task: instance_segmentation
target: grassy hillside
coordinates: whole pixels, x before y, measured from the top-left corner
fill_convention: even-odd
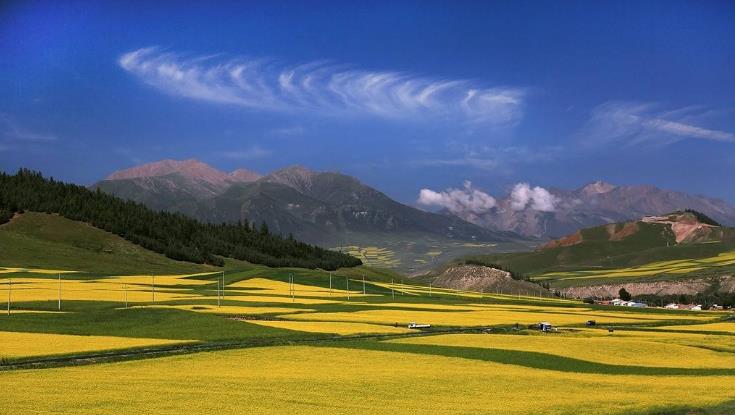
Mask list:
[[[70,271],[76,271],[90,275],[189,274],[208,272],[220,272],[224,268],[173,260],[162,255],[145,249],[111,233],[93,227],[85,223],[71,220],[57,215],[33,212],[18,215],[8,223],[0,225],[0,267]],[[298,268],[272,268],[243,261],[227,258],[224,267],[226,274],[238,271],[267,276],[285,275],[289,273],[306,276],[329,276],[327,271]],[[334,272],[334,276],[357,278],[364,276],[373,281],[398,281],[405,276],[390,270],[364,266],[342,268]]]
[[[635,267],[647,267],[649,272],[640,271],[633,277],[644,277],[674,275],[679,277],[691,274],[686,268],[670,269],[663,267],[651,267],[650,264],[686,260],[703,260],[703,264],[709,264],[716,267],[730,266],[729,262],[717,261],[718,255],[735,250],[735,230],[727,228],[720,228],[694,242],[678,243],[670,225],[640,222],[635,223],[607,225],[586,229],[550,244],[546,247],[529,252],[466,256],[460,260],[481,264],[495,264],[519,274],[533,277],[553,275],[562,279],[565,273],[575,273],[583,270],[584,276],[592,277],[591,272],[599,272],[601,276],[611,270],[629,269]],[[691,271],[700,274],[707,274],[706,266],[691,267]],[[589,284],[595,282],[592,278],[588,278],[580,283]]]
[[[123,200],[99,191],[91,191],[81,186],[59,182],[28,169],[20,169],[16,175],[0,174],[0,220],[6,219],[9,213],[31,211],[55,213],[68,218],[85,222],[118,235],[146,249],[163,254],[171,259],[188,261],[202,264],[223,265],[223,256],[271,266],[295,266],[309,268],[336,269],[340,267],[361,265],[360,261],[354,257],[307,244],[269,232],[266,226],[256,229],[245,221],[234,224],[206,224],[180,214],[154,211],[141,204]]]
[[[173,260],[162,255],[147,250],[116,235],[93,227],[85,223],[70,220],[60,216],[42,213],[30,212],[17,216],[10,222],[0,226],[0,266],[7,267],[54,269],[106,274],[167,273],[195,273],[220,269],[215,267]]]

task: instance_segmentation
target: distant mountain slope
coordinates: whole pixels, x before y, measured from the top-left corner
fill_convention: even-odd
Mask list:
[[[584,229],[560,239],[548,243],[536,251],[521,253],[474,256],[469,258],[480,263],[497,264],[517,273],[532,275],[555,271],[568,271],[588,269],[624,268],[659,261],[710,257],[735,248],[735,229],[717,226],[702,222],[697,214],[689,212],[679,212],[655,217],[645,217],[637,221],[605,225]]]
[[[22,169],[15,175],[0,174],[0,219],[7,218],[7,213],[38,211],[58,214],[70,219],[82,221],[120,236],[125,239],[149,250],[161,253],[172,259],[223,266],[225,257],[233,258],[270,266],[291,266],[307,268],[335,269],[346,266],[360,265],[360,260],[345,254],[328,250],[271,233],[266,228],[255,230],[248,224],[206,224],[180,214],[154,211],[141,204],[123,200],[99,191],[92,191],[80,186],[58,182],[44,177],[39,173]]]
[[[726,225],[735,226],[735,208],[722,200],[661,189],[653,186],[617,186],[603,182],[594,182],[575,190],[569,191],[557,189],[548,189],[555,199],[555,210],[548,212],[535,210],[530,206],[519,210],[513,209],[510,197],[498,201],[498,206],[490,211],[472,219],[474,223],[492,230],[513,231],[523,235],[541,237],[559,237],[583,228],[635,219],[648,215],[657,215],[684,209],[693,209],[703,213]]]
[[[183,161],[169,160],[164,160],[115,172],[111,174],[104,180],[94,184],[92,188],[101,190],[126,199],[146,204],[150,208],[158,210],[178,211],[189,213],[195,209],[194,205],[196,201],[203,200],[219,194],[235,183],[245,183],[254,181],[262,176],[246,169],[239,169],[229,173],[222,172],[202,162],[192,159]]]
[[[247,218],[258,221],[265,221],[275,231],[283,234],[292,233],[305,240],[324,243],[340,240],[344,233],[359,233],[426,234],[450,239],[490,241],[511,240],[515,236],[509,233],[499,233],[486,230],[457,218],[426,212],[398,203],[380,192],[361,183],[355,178],[337,173],[312,171],[299,166],[280,170],[265,176],[256,182],[232,187],[222,195],[215,197],[212,211],[225,216],[220,218],[230,221]],[[237,199],[241,204],[231,202]]]
[[[355,178],[337,173],[312,171],[299,165],[279,170],[253,181],[254,176],[235,172],[226,174],[197,161],[174,162],[167,160],[112,174],[108,179],[91,186],[118,196],[143,203],[155,209],[179,212],[213,223],[246,221],[267,224],[271,231],[285,235],[292,234],[299,239],[327,246],[344,245],[390,233],[394,237],[400,234],[411,234],[412,239],[427,236],[452,240],[493,242],[516,240],[518,236],[508,232],[498,232],[485,229],[456,217],[427,212],[395,202],[384,194],[361,183]]]

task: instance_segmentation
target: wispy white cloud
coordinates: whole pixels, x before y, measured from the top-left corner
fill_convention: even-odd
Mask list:
[[[700,107],[688,107],[664,111],[658,110],[659,106],[648,103],[609,102],[596,107],[593,111],[590,119],[580,134],[580,138],[591,145],[619,142],[626,142],[630,144],[650,143],[657,144],[670,144],[685,139],[699,139],[724,142],[735,142],[735,133],[703,127],[700,125],[712,112]]]
[[[469,215],[477,215],[485,213],[497,205],[494,197],[480,190],[474,188],[470,181],[465,181],[462,189],[451,188],[444,191],[435,191],[427,188],[421,189],[417,203],[426,206],[432,206],[444,208],[455,214],[465,217]]]
[[[305,134],[305,129],[300,126],[294,126],[290,127],[275,128],[269,131],[270,134],[276,136],[299,136]]]
[[[552,161],[558,158],[563,149],[558,146],[546,146],[535,148],[524,146],[474,146],[463,146],[456,157],[426,158],[412,161],[408,163],[415,166],[426,166],[430,167],[453,166],[467,167],[489,171],[516,165],[525,165]]]
[[[242,149],[236,149],[218,152],[217,151],[216,156],[223,158],[237,160],[250,160],[257,159],[269,156],[272,152],[259,146],[253,146],[248,148]]]
[[[526,92],[522,88],[502,87],[486,87],[467,80],[433,78],[404,72],[362,70],[325,62],[312,62],[294,66],[284,65],[268,59],[232,58],[220,56],[193,56],[170,52],[153,47],[140,49],[123,54],[118,61],[120,66],[147,84],[172,95],[211,102],[235,105],[255,110],[280,112],[295,111],[334,115],[357,115],[366,114],[389,119],[457,119],[494,125],[513,125],[522,118]]]
[[[9,140],[32,142],[46,142],[55,141],[59,138],[52,134],[33,131],[21,125],[14,117],[7,113],[0,112],[0,137]]]
[[[496,158],[483,158],[464,156],[465,157],[449,158],[431,158],[412,161],[409,164],[416,166],[438,167],[447,166],[455,166],[476,168],[480,170],[494,170],[500,166],[500,161]]]

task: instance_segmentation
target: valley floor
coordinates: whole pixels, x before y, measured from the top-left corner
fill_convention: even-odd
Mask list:
[[[8,270],[0,273],[0,300],[11,296],[10,314],[0,315],[0,384],[3,390],[3,413],[234,413],[411,413],[564,414],[733,413],[735,404],[735,322],[731,313],[608,308],[558,299],[473,293],[402,284],[385,275],[331,277],[326,272],[292,269],[253,268],[224,274],[225,290],[221,289],[222,274],[156,276],[135,276],[86,277],[80,274],[52,275],[41,270]],[[553,324],[559,331],[544,334],[527,326],[544,320]],[[406,327],[411,322],[432,324],[430,329],[414,330]]]

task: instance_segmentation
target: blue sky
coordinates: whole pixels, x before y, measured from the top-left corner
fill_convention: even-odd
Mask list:
[[[735,3],[726,1],[536,2],[253,2],[194,6],[166,3],[58,2],[2,2],[0,13],[0,169],[10,171],[27,166],[61,179],[89,184],[117,169],[166,158],[197,158],[225,171],[244,166],[262,173],[293,164],[351,174],[404,202],[414,203],[421,188],[442,190],[470,180],[475,187],[499,196],[521,181],[535,186],[570,188],[598,179],[620,184],[648,184],[735,200]]]

